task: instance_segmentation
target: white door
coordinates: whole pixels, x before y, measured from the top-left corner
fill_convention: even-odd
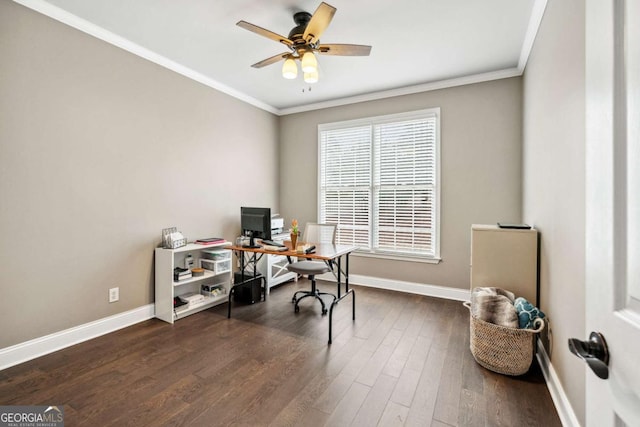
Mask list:
[[[586,388],[586,420],[588,426],[640,426],[640,0],[588,0],[586,4],[586,210],[586,332],[599,331],[605,337],[609,351],[609,377],[605,380],[599,378],[587,368]]]

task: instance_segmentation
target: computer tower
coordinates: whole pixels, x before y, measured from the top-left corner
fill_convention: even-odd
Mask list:
[[[234,287],[234,301],[239,303],[252,304],[261,301],[262,291],[263,276],[259,274],[255,276],[245,272],[244,277],[244,282],[242,282],[242,277],[241,273],[237,272],[234,275],[234,284],[241,283],[243,284]]]

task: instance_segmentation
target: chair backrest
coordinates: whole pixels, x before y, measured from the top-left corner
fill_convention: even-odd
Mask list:
[[[336,226],[332,224],[327,224],[307,223],[304,230],[303,239],[304,243],[330,243],[335,244],[335,236]]]

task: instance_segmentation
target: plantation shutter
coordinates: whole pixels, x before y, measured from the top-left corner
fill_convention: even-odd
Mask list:
[[[409,252],[434,256],[434,210],[435,174],[436,119],[434,114],[432,117],[376,125],[374,129],[374,210],[377,214],[374,223],[374,247],[380,251]]]
[[[370,213],[371,199],[371,159],[372,147],[371,138],[372,134],[370,125],[330,130],[321,132],[320,145],[320,222],[337,224],[336,237],[336,243],[354,245],[364,248],[371,248],[371,217]]]

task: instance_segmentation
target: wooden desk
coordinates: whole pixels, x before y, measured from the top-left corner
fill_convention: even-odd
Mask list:
[[[319,244],[315,244],[316,248],[313,253],[306,254],[297,252],[291,248],[291,241],[285,241],[284,244],[289,248],[285,251],[278,251],[266,250],[262,248],[252,248],[234,245],[225,247],[225,249],[233,250],[240,262],[240,269],[243,279],[246,267],[244,253],[252,253],[253,256],[249,262],[253,264],[254,276],[255,276],[257,262],[263,254],[269,254],[286,256],[290,263],[292,262],[291,258],[296,257],[320,261],[324,261],[329,267],[336,278],[338,295],[332,304],[329,310],[329,338],[328,343],[331,344],[332,340],[332,316],[334,307],[343,299],[349,295],[352,295],[352,317],[355,321],[355,292],[349,288],[349,254],[358,248],[350,245]],[[240,286],[242,282],[239,284],[234,284],[229,292],[228,315],[229,319],[231,315],[231,299],[236,286]],[[267,297],[266,281],[263,280],[264,294],[265,301]],[[343,279],[345,284],[345,293],[342,294],[341,287]]]

